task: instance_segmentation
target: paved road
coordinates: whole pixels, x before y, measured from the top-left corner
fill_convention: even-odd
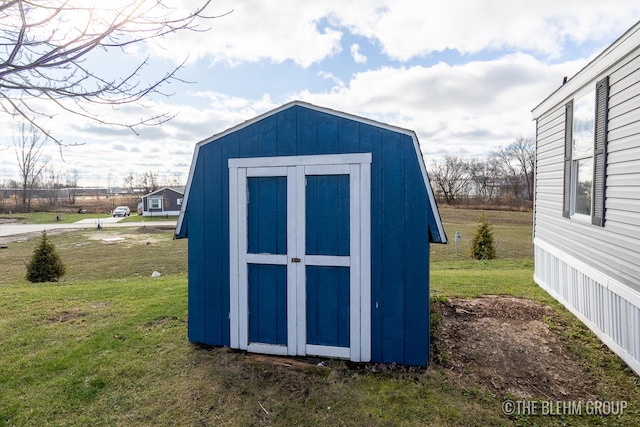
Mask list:
[[[164,221],[130,222],[118,223],[123,218],[104,217],[106,218],[92,218],[69,224],[61,224],[57,223],[45,224],[0,224],[0,237],[4,237],[29,233],[38,232],[45,230],[74,229],[83,229],[98,228],[98,223],[100,223],[100,227],[110,228],[113,227],[137,227],[145,225],[150,226],[171,226],[175,227],[177,221]]]

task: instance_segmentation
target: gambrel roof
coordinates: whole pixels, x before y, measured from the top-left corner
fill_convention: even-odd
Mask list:
[[[189,192],[198,160],[200,149],[229,135],[256,124],[261,121],[291,108],[300,107],[335,116],[410,136],[413,141],[416,156],[418,160],[428,197],[431,211],[430,217],[434,219],[433,223],[429,224],[430,242],[435,243],[447,243],[447,239],[438,210],[422,154],[417,136],[414,131],[354,115],[296,100],[283,105],[275,109],[258,116],[201,141],[196,145],[187,183],[184,200],[176,229],[176,238],[186,237],[185,217],[184,213],[189,204]]]

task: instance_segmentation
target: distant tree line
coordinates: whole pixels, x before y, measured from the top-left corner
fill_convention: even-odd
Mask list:
[[[436,197],[439,203],[450,205],[463,205],[496,206],[515,209],[530,208],[533,202],[535,151],[535,144],[532,139],[520,137],[514,143],[494,150],[485,159],[465,158],[455,155],[447,155],[442,161],[434,161],[429,169],[430,180]]]
[[[125,177],[122,186],[91,188],[83,187],[78,184],[79,171],[75,169],[57,172],[54,168],[46,165],[26,175],[26,179],[10,179],[0,182],[0,212],[30,212],[34,210],[50,210],[55,211],[62,208],[70,208],[75,206],[78,198],[89,197],[98,199],[116,196],[126,199],[126,203],[134,207],[141,200],[142,196],[166,186],[173,187],[182,186],[181,176],[177,173],[171,176],[160,179],[158,173],[154,171],[149,171],[137,174],[130,174]]]
[[[78,184],[79,170],[73,169],[59,172],[51,167],[45,167],[36,179],[29,178],[25,182],[18,179],[10,179],[0,182],[0,212],[30,212],[36,210],[50,210],[55,211],[62,208],[70,208],[76,206],[78,199],[89,197],[97,199],[106,198],[117,196],[125,199],[127,204],[133,207],[140,201],[143,195],[150,193],[165,186],[174,187],[183,185],[179,174],[167,178],[159,179],[157,172],[149,171],[138,174],[129,174],[124,180],[122,186],[84,187]],[[150,183],[149,179],[150,176],[155,177]]]
[[[125,177],[122,186],[117,191],[109,186],[102,191],[93,188],[92,194],[87,194],[86,190],[80,187],[78,181],[80,173],[78,169],[58,170],[49,165],[49,157],[43,154],[43,147],[48,143],[48,138],[32,126],[24,125],[20,126],[20,135],[13,138],[13,149],[19,173],[17,178],[0,182],[0,211],[31,212],[35,200],[39,209],[56,210],[63,206],[68,207],[74,206],[78,196],[94,195],[98,198],[104,196],[108,197],[116,192],[126,196],[130,204],[137,204],[143,195],[150,193],[164,186],[181,186],[181,177],[179,173],[160,179],[158,172],[152,171],[135,174],[131,173]]]

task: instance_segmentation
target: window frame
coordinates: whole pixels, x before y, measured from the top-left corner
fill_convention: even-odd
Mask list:
[[[593,178],[593,171],[594,167],[593,162],[593,155],[588,156],[582,156],[578,158],[572,158],[571,173],[572,173],[571,194],[571,211],[570,218],[586,222],[591,222],[591,218],[593,198],[593,179],[591,182],[589,198],[589,213],[587,214],[577,211],[578,197],[578,173],[579,169],[578,165],[581,161],[590,160],[591,162],[591,166],[589,173]]]
[[[162,209],[162,198],[150,198],[149,201],[149,209]],[[154,202],[158,202],[156,207]]]
[[[607,76],[596,82],[595,88],[586,88],[578,93],[565,104],[564,170],[562,217],[590,223],[597,226],[604,226],[605,220],[606,165],[607,161],[606,156],[608,125],[609,77]],[[593,99],[594,105],[593,148],[587,153],[574,153],[574,108],[576,100],[581,102],[595,92]],[[579,161],[592,158],[592,171],[590,210],[589,215],[576,212],[576,199],[578,171],[577,165]]]
[[[594,146],[593,141],[595,137],[595,126],[597,110],[596,103],[596,88],[592,87],[575,96],[573,101],[572,130],[571,173],[570,218],[586,222],[591,222],[591,218],[594,186],[593,185],[593,179],[594,165],[593,161],[594,155]],[[589,199],[589,213],[577,212],[578,198],[578,185],[579,167],[580,161],[591,160],[591,167],[588,172],[591,177],[591,181]],[[576,127],[576,110],[579,108],[584,108],[586,105],[590,112],[593,116],[593,120],[591,125],[588,149],[579,149],[578,145]],[[582,143],[579,147],[582,148]]]

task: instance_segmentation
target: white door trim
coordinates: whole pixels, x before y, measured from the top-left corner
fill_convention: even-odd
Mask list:
[[[253,167],[270,167],[287,166],[324,165],[359,164],[371,163],[372,156],[371,153],[352,153],[348,154],[313,155],[301,156],[289,156],[267,157],[241,158],[233,158],[228,160],[228,168]]]
[[[371,361],[371,311],[370,234],[371,230],[370,209],[371,204],[370,177],[371,152],[337,155],[293,156],[229,159],[229,220],[230,266],[230,347],[270,354],[304,355],[309,354],[346,358],[356,361]],[[349,266],[350,270],[350,348],[306,345],[306,293],[297,283],[305,283],[305,265]],[[325,256],[315,255],[305,256],[306,186],[306,175],[350,174],[350,256]],[[247,262],[287,265],[287,346],[248,342],[248,301]],[[247,254],[247,177],[287,176],[287,255],[261,254]],[[293,262],[293,258],[299,258],[302,262]]]

